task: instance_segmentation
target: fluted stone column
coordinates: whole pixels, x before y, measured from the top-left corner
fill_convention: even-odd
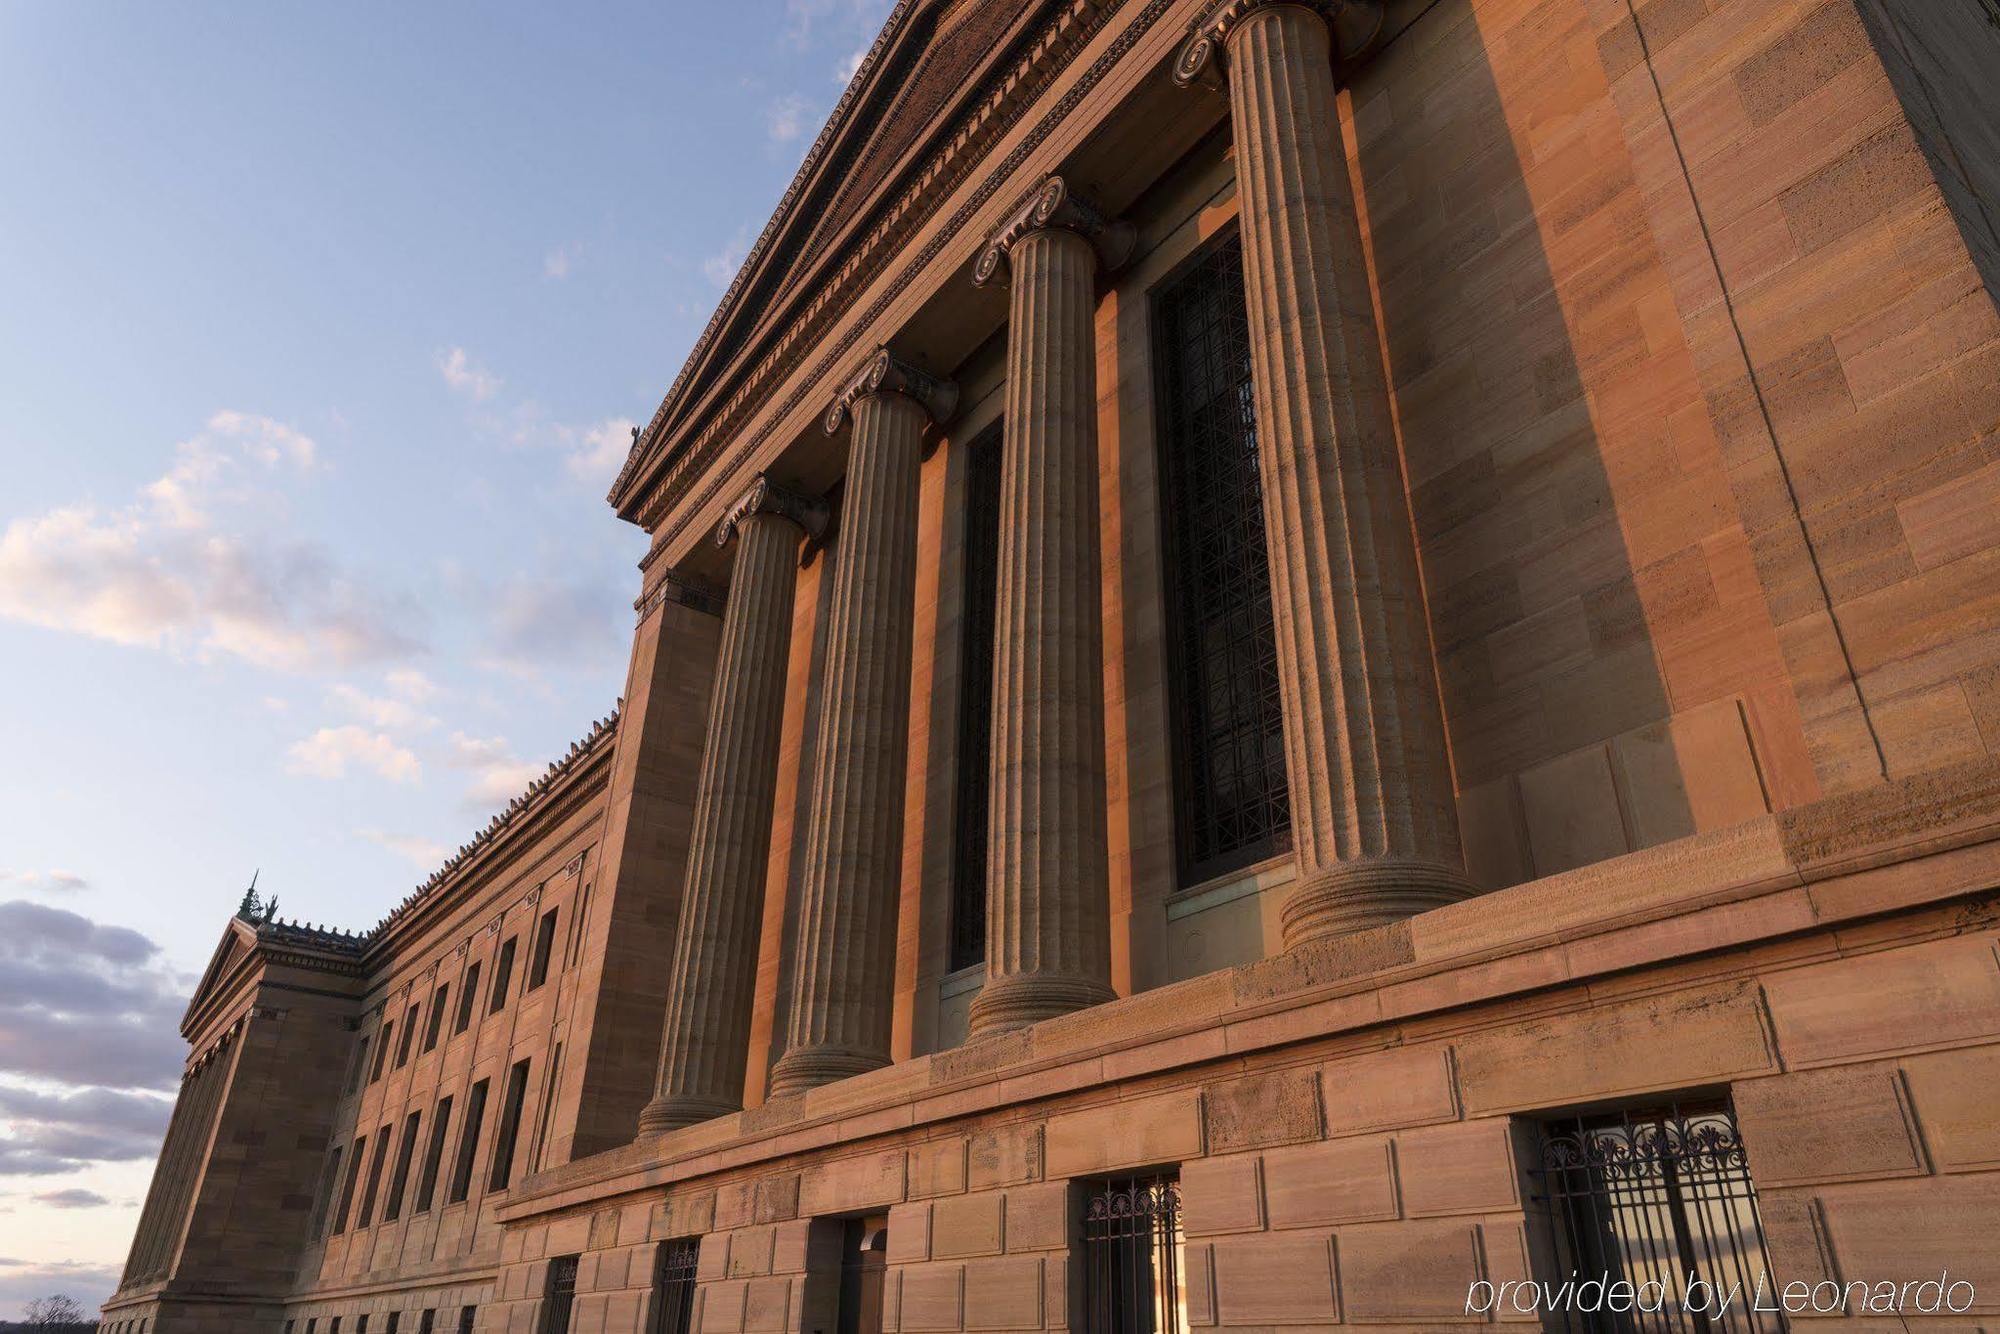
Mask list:
[[[717,545],[738,544],[724,616],[693,819],[687,872],[676,937],[656,1093],[639,1118],[641,1134],[654,1134],[734,1111],[741,1107],[767,865],[801,536],[817,536],[825,529],[826,505],[759,477],[716,529]]]
[[[833,563],[821,679],[821,704],[801,882],[785,1055],[773,1067],[770,1090],[775,1097],[886,1065],[889,1058],[913,627],[920,453],[926,421],[948,417],[957,390],[898,362],[885,349],[837,396],[823,423],[831,435],[851,416],[852,431]]]
[[[1011,285],[1003,448],[988,843],[986,980],[970,1011],[969,1030],[976,1038],[1111,999],[1101,633],[1094,315],[1096,271],[1123,261],[1133,242],[1129,227],[1110,225],[1070,192],[1062,177],[1052,177],[997,231],[974,272],[981,284],[1005,274]]]
[[[1227,79],[1237,171],[1261,473],[1269,548],[1298,882],[1282,913],[1288,947],[1405,917],[1471,894],[1465,875],[1420,577],[1337,110],[1327,14],[1365,39],[1380,6],[1295,0],[1227,0],[1199,22],[1175,64],[1183,84],[1221,71]]]

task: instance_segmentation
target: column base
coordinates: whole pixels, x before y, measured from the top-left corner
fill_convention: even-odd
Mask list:
[[[1460,868],[1428,862],[1383,859],[1344,863],[1305,878],[1293,889],[1281,912],[1283,944],[1288,951],[1308,942],[1344,935],[1401,920],[1478,894]]]
[[[640,1137],[651,1137],[741,1111],[741,1102],[687,1095],[663,1095],[653,1098],[638,1115],[637,1129]]]
[[[886,1056],[832,1046],[817,1045],[789,1049],[772,1068],[768,1093],[772,1097],[801,1092],[886,1066],[889,1062]]]
[[[1028,973],[989,978],[970,1006],[968,1021],[969,1040],[996,1035],[1115,999],[1115,991],[1105,982],[1095,979],[1071,976]]]

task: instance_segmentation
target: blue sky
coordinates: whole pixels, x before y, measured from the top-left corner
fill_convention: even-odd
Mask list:
[[[58,1289],[94,1304],[114,1285],[157,1145],[178,1056],[154,1058],[253,869],[284,915],[360,929],[370,924],[612,704],[622,685],[642,538],[602,503],[634,422],[649,416],[886,14],[890,0],[780,0],[722,5],[98,5],[12,0],[0,8],[0,732],[0,1098],[0,1311]]]

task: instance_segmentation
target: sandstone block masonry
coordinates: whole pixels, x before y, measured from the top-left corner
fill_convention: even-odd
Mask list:
[[[1967,1328],[2000,1320],[2000,522],[2000,317],[1994,303],[1999,31],[1966,5],[1837,0],[990,0],[908,0],[890,22],[611,491],[614,510],[649,533],[621,707],[372,931],[331,933],[238,912],[189,1006],[184,1087],[108,1322],[113,1334],[493,1334],[1314,1328],[1536,1323],[1533,1311],[1467,1308],[1468,1295],[1578,1270],[1799,1282],[1837,1295],[1794,1325]],[[1851,1293],[1951,1274],[1974,1293],[1962,1310],[1880,1310]],[[1607,1187],[1613,1169],[1659,1205],[1643,1217]]]

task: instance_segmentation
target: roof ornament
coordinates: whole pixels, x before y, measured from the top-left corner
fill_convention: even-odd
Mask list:
[[[236,916],[247,923],[260,924],[269,922],[276,908],[277,901],[274,895],[267,904],[256,892],[256,885],[261,872],[260,867],[253,872],[253,877],[236,912]]]

